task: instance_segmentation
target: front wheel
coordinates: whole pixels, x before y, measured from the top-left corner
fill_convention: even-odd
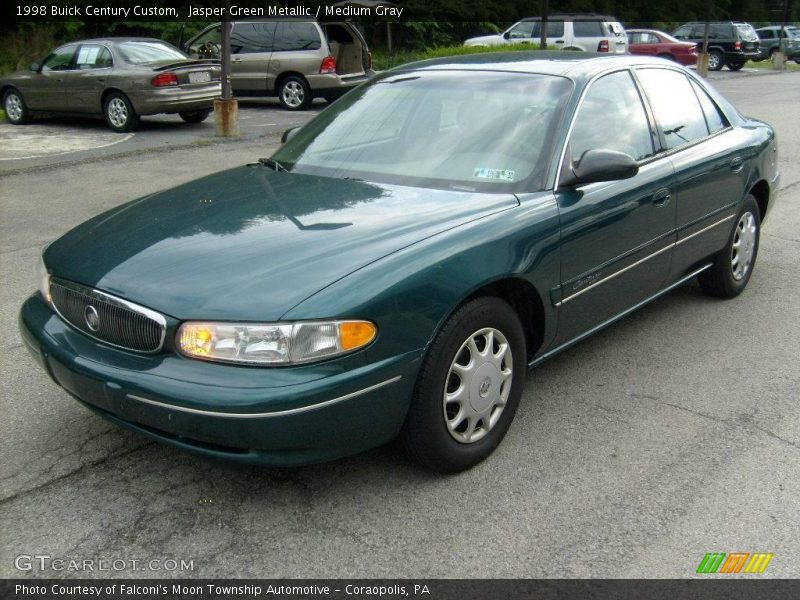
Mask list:
[[[139,117],[128,98],[124,94],[117,92],[113,92],[107,97],[104,104],[104,114],[106,122],[109,128],[116,132],[127,132],[135,130],[139,124]]]
[[[735,226],[730,235],[727,245],[715,256],[713,265],[698,277],[700,285],[704,292],[710,295],[722,298],[732,298],[740,294],[746,286],[752,273],[757,256],[760,237],[760,212],[755,199],[752,195],[746,195],[742,208],[736,216]]]
[[[24,124],[30,120],[30,115],[26,104],[21,94],[18,90],[12,88],[5,93],[3,97],[3,105],[6,117],[11,124],[18,125]]]
[[[306,109],[311,103],[312,99],[311,91],[307,83],[304,78],[297,76],[288,76],[281,83],[278,90],[278,97],[280,102],[286,109],[294,111]]]
[[[526,372],[525,336],[517,313],[505,301],[492,297],[484,297],[469,302],[455,312],[446,322],[432,344],[422,364],[409,411],[399,440],[413,459],[431,470],[448,473],[458,472],[472,467],[490,455],[501,441],[509,428],[519,403]]]
[[[200,123],[206,120],[209,115],[211,111],[209,108],[205,110],[191,111],[185,111],[179,112],[179,116],[187,123]]]

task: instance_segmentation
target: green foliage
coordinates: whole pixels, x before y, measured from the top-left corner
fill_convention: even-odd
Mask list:
[[[429,59],[471,54],[536,50],[536,47],[519,45],[513,46],[481,47],[468,47],[460,46],[446,46],[414,52],[408,51],[389,54],[382,52],[373,52],[373,62],[376,70],[383,70],[406,63]],[[560,50],[556,46],[549,46],[548,50]]]

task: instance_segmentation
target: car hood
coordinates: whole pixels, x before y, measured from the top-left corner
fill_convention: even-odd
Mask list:
[[[467,39],[464,43],[465,46],[497,46],[505,44],[506,42],[505,38],[501,35],[487,35]]]
[[[337,280],[390,253],[465,222],[519,205],[514,194],[488,194],[424,189],[278,172],[259,165],[249,165],[211,175],[121,206],[87,221],[48,246],[44,259],[50,274],[99,289],[180,319],[276,320],[304,299]]]

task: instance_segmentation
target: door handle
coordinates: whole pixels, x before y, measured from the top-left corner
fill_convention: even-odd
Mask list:
[[[558,44],[564,44],[564,41],[562,40],[557,40],[553,43]]]
[[[233,62],[242,62],[242,58],[235,58],[234,57]]]
[[[652,198],[652,202],[655,207],[660,208],[666,206],[669,202],[671,198],[671,193],[669,189],[663,188],[654,193]]]
[[[743,159],[740,157],[736,157],[731,160],[730,165],[731,170],[735,173],[739,172],[743,169],[744,163]]]

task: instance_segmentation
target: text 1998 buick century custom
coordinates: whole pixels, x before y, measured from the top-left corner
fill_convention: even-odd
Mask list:
[[[131,202],[89,220],[51,244],[43,254],[41,290],[24,303],[20,318],[24,340],[50,376],[85,405],[111,421],[161,441],[205,455],[277,465],[307,464],[357,452],[399,437],[414,458],[436,471],[462,471],[487,457],[507,432],[519,402],[527,369],[694,276],[709,294],[729,299],[744,290],[755,264],[760,228],[773,202],[778,179],[775,135],[769,125],[745,117],[704,82],[681,67],[657,59],[511,53],[434,60],[401,67],[352,92],[295,132],[274,156]]]

